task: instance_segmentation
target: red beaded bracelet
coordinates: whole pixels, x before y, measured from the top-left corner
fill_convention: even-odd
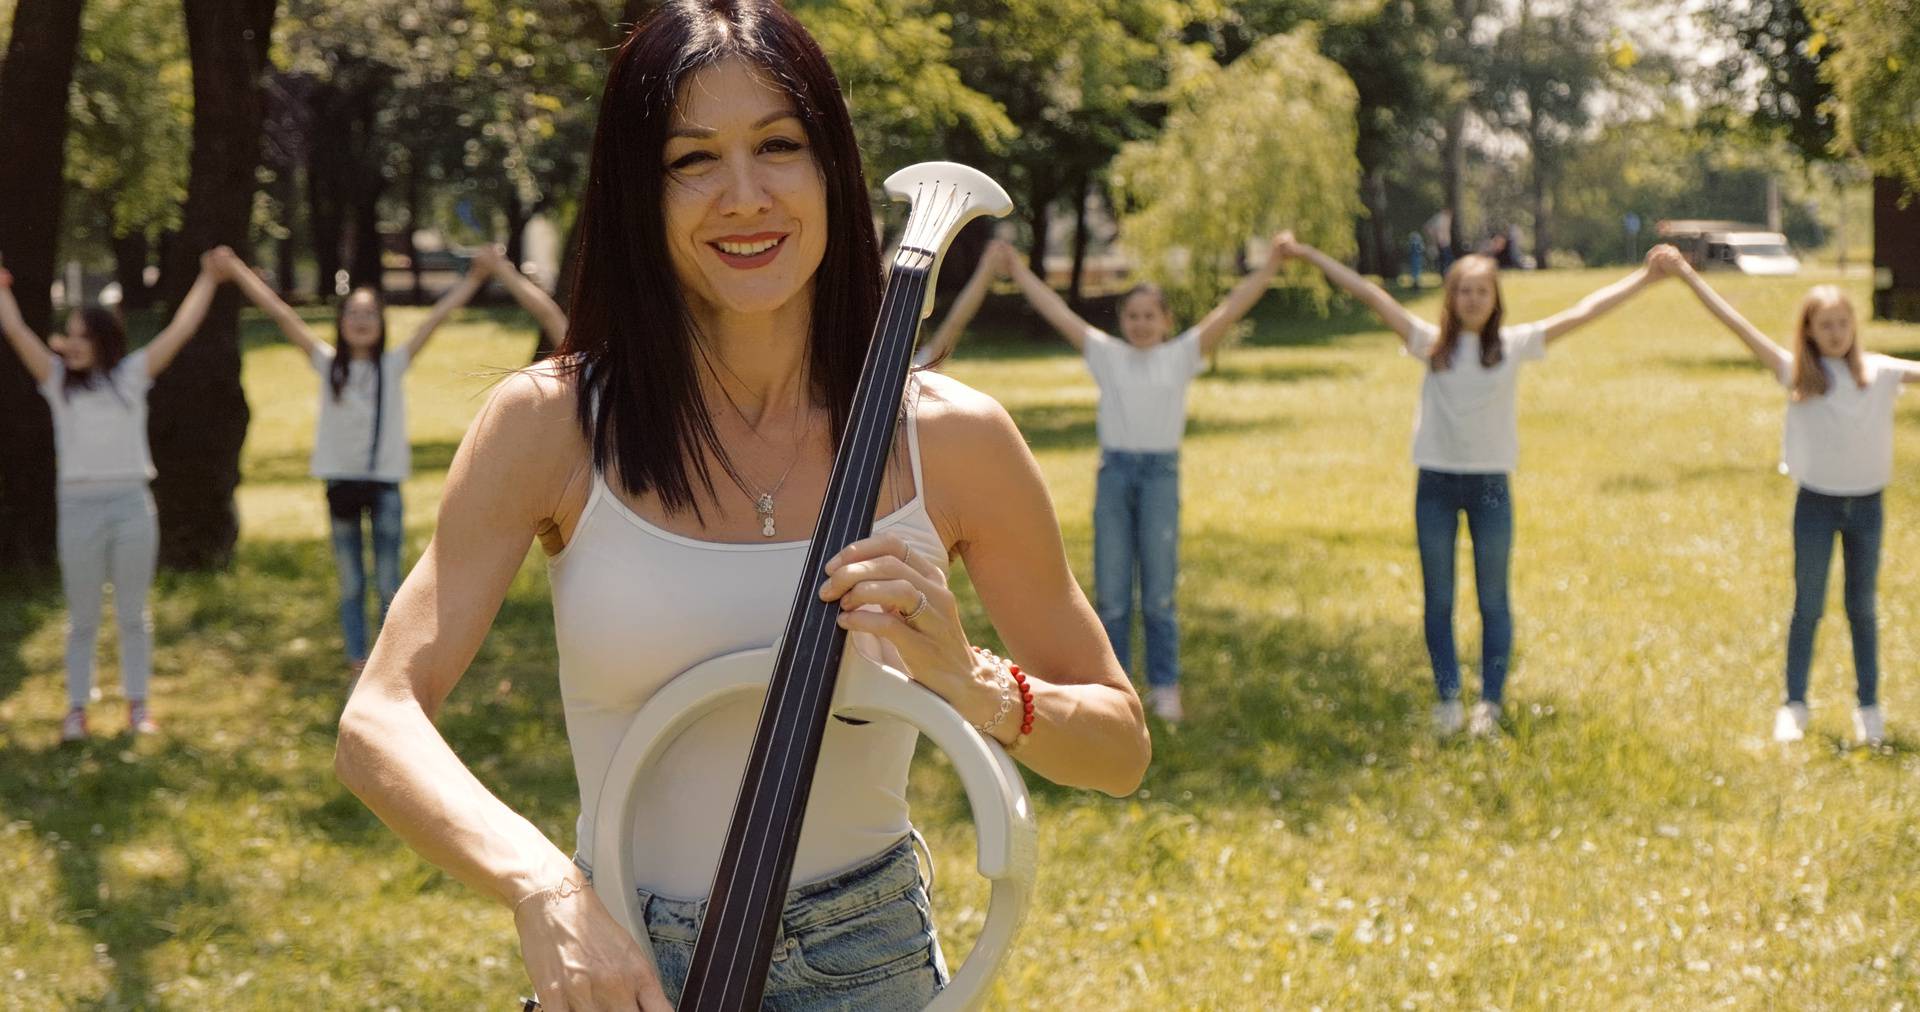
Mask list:
[[[1013,741],[1003,746],[1010,754],[1017,749],[1032,732],[1035,716],[1033,693],[1026,676],[1017,665],[1009,660],[1000,658],[984,648],[976,646],[972,649],[984,658],[998,666],[1009,676],[1018,692],[1021,704],[1021,718],[1018,732]],[[1011,699],[1003,696],[1001,711],[987,727],[981,730],[986,734],[992,726],[997,726],[1005,711],[1011,708]]]

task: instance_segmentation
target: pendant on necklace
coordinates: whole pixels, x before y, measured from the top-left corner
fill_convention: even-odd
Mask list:
[[[773,514],[774,502],[772,495],[764,493],[755,500],[755,508],[762,521],[762,533],[764,537],[774,537],[776,533]]]

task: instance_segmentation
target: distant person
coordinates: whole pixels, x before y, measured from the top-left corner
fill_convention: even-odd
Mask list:
[[[1712,289],[1678,251],[1661,254],[1663,268],[1681,277],[1720,322],[1730,329],[1788,392],[1783,443],[1783,468],[1798,484],[1793,520],[1795,598],[1787,638],[1784,701],[1775,714],[1774,736],[1777,741],[1801,741],[1809,724],[1807,693],[1817,624],[1822,616],[1835,538],[1840,540],[1844,567],[1844,605],[1851,632],[1856,681],[1855,737],[1860,744],[1880,744],[1886,729],[1878,698],[1876,586],[1882,547],[1883,490],[1892,479],[1896,401],[1904,384],[1920,381],[1920,364],[1865,351],[1859,339],[1856,311],[1844,293],[1834,285],[1815,286],[1802,300],[1795,317],[1790,349],[1775,344]]]
[[[1300,257],[1322,270],[1332,282],[1374,310],[1402,340],[1405,353],[1425,366],[1413,441],[1413,458],[1418,471],[1414,519],[1423,579],[1425,637],[1439,698],[1434,710],[1435,729],[1448,736],[1466,728],[1475,735],[1495,734],[1501,717],[1513,635],[1509,598],[1509,567],[1514,525],[1509,476],[1517,462],[1517,386],[1519,365],[1545,357],[1549,344],[1602,316],[1661,275],[1649,266],[1587,296],[1573,307],[1537,323],[1507,324],[1495,260],[1486,256],[1462,257],[1445,275],[1439,325],[1416,318],[1382,289],[1327,255],[1284,234],[1283,255]],[[1468,719],[1461,701],[1460,673],[1453,635],[1456,547],[1460,514],[1466,515],[1474,560],[1475,583],[1482,620],[1481,698]]]
[[[498,282],[519,305],[533,316],[542,330],[546,346],[556,348],[565,340],[568,321],[564,311],[550,294],[530,277],[520,271],[505,255],[505,247],[493,245],[483,248],[474,258],[469,270],[483,274],[482,286],[488,278]]]
[[[219,280],[211,264],[217,251],[202,256],[201,270],[166,328],[140,349],[128,354],[125,330],[116,314],[97,306],[73,311],[65,320],[65,333],[45,343],[28,328],[11,290],[13,276],[0,268],[0,328],[52,410],[57,480],[57,553],[68,612],[65,660],[69,707],[61,728],[61,741],[79,741],[89,736],[86,708],[92,694],[93,666],[105,585],[114,586],[122,684],[128,703],[128,730],[139,735],[158,731],[150,706],[152,620],[147,601],[157,562],[158,536],[156,510],[148,485],[155,476],[147,435],[148,394],[153,382],[201,327]]]
[[[1412,287],[1416,290],[1422,289],[1422,275],[1426,250],[1424,241],[1420,232],[1416,230],[1408,235],[1407,253]]]
[[[384,302],[376,288],[358,287],[338,304],[333,346],[322,342],[286,303],[236,255],[228,251],[215,259],[215,267],[273,319],[285,337],[304,352],[319,378],[319,409],[311,461],[311,475],[324,481],[340,592],[339,612],[346,660],[356,672],[365,664],[370,644],[366,615],[365,522],[371,520],[376,595],[382,622],[401,581],[400,561],[403,532],[401,484],[410,474],[412,453],[406,426],[405,373],[436,331],[455,309],[467,303],[499,265],[490,251],[475,260],[468,274],[441,297],[404,345],[389,349]]]
[[[987,245],[969,279],[955,298],[946,315],[931,336],[920,343],[913,358],[915,368],[938,369],[953,352],[966,328],[978,311],[993,280],[1011,269],[1006,260],[1011,247],[995,240]]]
[[[1096,610],[1123,670],[1128,670],[1136,585],[1144,624],[1149,707],[1162,719],[1175,724],[1184,718],[1175,599],[1178,569],[1179,453],[1185,426],[1187,389],[1210,355],[1269,288],[1281,264],[1277,235],[1264,264],[1246,275],[1218,305],[1192,327],[1175,333],[1172,312],[1160,287],[1139,283],[1119,301],[1120,338],[1110,335],[1083,319],[1007,245],[1000,255],[1026,299],[1084,359],[1100,391],[1097,421],[1101,453],[1094,508],[1094,571]]]

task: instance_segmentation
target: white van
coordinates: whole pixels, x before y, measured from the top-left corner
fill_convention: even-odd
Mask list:
[[[1784,236],[1776,232],[1753,231],[1709,234],[1705,246],[1704,267],[1719,267],[1736,269],[1748,275],[1781,276],[1797,274],[1801,265]]]
[[[1784,234],[1730,221],[1667,220],[1656,223],[1656,234],[1660,240],[1675,245],[1698,270],[1731,269],[1751,275],[1781,276],[1796,274],[1801,266]]]

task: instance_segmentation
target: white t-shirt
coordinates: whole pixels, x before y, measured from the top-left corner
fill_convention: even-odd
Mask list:
[[[1782,469],[1804,487],[1830,495],[1866,495],[1883,489],[1892,480],[1894,407],[1902,388],[1902,371],[1896,361],[1880,354],[1867,354],[1862,364],[1869,384],[1863,389],[1856,383],[1843,358],[1822,357],[1821,364],[1829,382],[1826,394],[1797,402],[1789,400],[1783,434]],[[1789,360],[1778,379],[1791,392],[1792,364]]]
[[[377,457],[369,461],[373,448],[375,373],[371,359],[355,359],[349,363],[347,380],[336,400],[331,384],[332,348],[323,345],[316,348],[309,362],[319,376],[319,411],[311,463],[311,475],[320,479],[403,481],[410,475],[411,456],[405,416],[404,377],[409,361],[405,349],[388,350],[382,358],[380,433]]]
[[[38,390],[50,405],[55,439],[57,477],[61,485],[95,482],[151,481],[155,476],[147,435],[147,394],[152,384],[144,348],[127,355],[104,377],[97,377],[91,386],[75,386],[70,392],[64,388],[67,370],[63,359],[53,355],[53,368]]]
[[[1100,392],[1097,416],[1097,431],[1101,448],[1129,452],[1171,452],[1179,450],[1186,420],[1186,396],[1192,380],[1204,366],[1197,330],[1190,329],[1153,347],[1140,348],[1089,325],[1084,336],[1084,358]]]
[[[1439,327],[1425,321],[1417,321],[1407,340],[1406,353],[1427,368],[1414,429],[1413,460],[1418,468],[1455,473],[1507,473],[1517,465],[1517,375],[1520,364],[1545,357],[1547,351],[1545,328],[1537,323],[1502,327],[1499,335],[1505,352],[1499,364],[1489,369],[1480,364],[1480,335],[1467,331],[1459,332],[1450,368],[1439,372],[1427,367],[1428,355],[1440,337]]]

